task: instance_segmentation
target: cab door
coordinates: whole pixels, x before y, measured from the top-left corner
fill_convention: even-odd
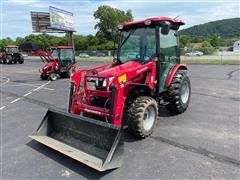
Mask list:
[[[170,29],[169,33],[167,35],[161,33],[161,29],[160,27],[159,33],[160,33],[159,37],[160,41],[160,81],[160,89],[159,87],[160,92],[165,90],[166,87],[165,86],[166,80],[170,71],[176,64],[180,62],[179,50],[178,43],[177,31],[175,30]]]

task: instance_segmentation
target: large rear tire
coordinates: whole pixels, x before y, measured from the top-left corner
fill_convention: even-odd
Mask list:
[[[24,62],[24,58],[23,57],[19,59],[21,60],[18,61],[19,64],[23,64]]]
[[[186,73],[187,72],[181,71],[177,71],[174,76],[172,81],[164,97],[165,101],[169,102],[168,103],[166,106],[166,109],[172,113],[175,114],[180,114],[184,112],[185,112],[188,107],[190,101],[191,93],[191,86],[189,78]]]
[[[128,123],[129,121],[129,129],[132,134],[140,138],[145,138],[151,135],[157,122],[158,110],[157,102],[153,98],[146,96],[141,96],[137,98],[130,107],[128,116],[129,118]]]

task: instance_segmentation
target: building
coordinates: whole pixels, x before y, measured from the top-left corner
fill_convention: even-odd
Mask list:
[[[233,43],[233,52],[237,52],[240,53],[240,40],[239,40]]]

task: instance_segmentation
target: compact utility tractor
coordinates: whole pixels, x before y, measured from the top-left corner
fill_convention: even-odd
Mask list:
[[[119,45],[117,53],[117,57],[114,62],[96,67],[92,69],[81,69],[74,73],[71,79],[69,106],[68,112],[49,109],[38,129],[30,136],[35,140],[52,148],[99,171],[120,167],[121,163],[121,156],[123,152],[123,141],[120,141],[123,128],[128,126],[129,131],[134,135],[140,138],[145,138],[151,135],[157,122],[158,110],[161,103],[166,104],[166,108],[173,114],[179,114],[184,112],[188,108],[191,92],[190,81],[187,75],[187,66],[184,64],[180,64],[180,57],[178,31],[179,27],[184,24],[182,21],[173,19],[166,17],[159,17],[133,22],[126,22],[119,25],[120,35]]]
[[[24,63],[24,59],[22,55],[19,51],[18,46],[13,45],[9,45],[3,48],[3,52],[1,53],[0,54],[0,63],[5,64],[10,64],[14,63],[15,64],[17,63],[22,64]]]
[[[64,78],[69,78],[71,75],[75,70],[76,65],[75,63],[75,59],[74,50],[72,46],[57,46],[51,48],[51,52],[47,51],[37,51],[37,55],[39,55],[42,61],[45,63],[42,69],[39,69],[41,80],[45,80],[49,79],[53,81],[57,80],[59,77]]]

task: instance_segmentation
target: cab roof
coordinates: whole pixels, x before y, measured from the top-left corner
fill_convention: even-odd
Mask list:
[[[166,23],[166,21],[170,23],[174,29],[179,28],[179,26],[186,24],[182,21],[182,20],[170,18],[171,17],[153,17],[149,18],[146,19],[142,20],[141,20],[130,22],[124,22],[119,24],[119,27],[123,26],[122,27],[122,29],[129,29],[137,27],[148,26],[160,25]],[[150,23],[151,24],[146,24],[146,22]],[[120,27],[119,29],[121,30]]]
[[[8,45],[4,47],[8,48],[17,48],[19,46],[13,45]]]

